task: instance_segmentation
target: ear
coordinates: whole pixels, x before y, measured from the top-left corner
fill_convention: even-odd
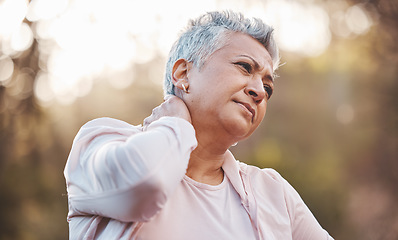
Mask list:
[[[187,90],[189,86],[188,77],[188,73],[191,67],[191,63],[184,59],[178,59],[174,64],[172,71],[172,81],[175,87],[181,90],[183,90],[182,84],[183,85],[184,85]]]

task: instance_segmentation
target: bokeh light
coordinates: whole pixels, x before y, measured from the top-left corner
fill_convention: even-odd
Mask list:
[[[296,53],[306,56],[316,56],[322,53],[329,45],[331,38],[329,27],[329,21],[328,14],[319,6],[312,4],[304,4],[299,2],[283,0],[284,1],[271,1],[267,9],[273,12],[272,17],[274,23],[270,22],[276,27],[276,37],[280,47],[284,51]]]
[[[5,55],[0,57],[0,85],[5,85],[7,81],[8,80],[9,80],[13,73],[14,69],[14,65],[12,59],[8,56]]]
[[[373,24],[373,20],[369,15],[364,9],[362,4],[357,4],[350,7],[344,9],[340,9],[333,13],[332,18],[331,30],[337,35],[344,38],[357,36],[358,35],[365,34],[370,28]]]
[[[343,124],[348,124],[352,122],[354,118],[354,110],[352,106],[348,104],[343,104],[339,106],[336,112],[336,117],[339,122]]]

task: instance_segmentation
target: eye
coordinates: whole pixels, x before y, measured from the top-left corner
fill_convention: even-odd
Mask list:
[[[266,91],[267,95],[267,99],[270,99],[271,95],[272,97],[273,90],[268,84],[264,84],[264,90]]]
[[[252,72],[252,68],[251,64],[250,64],[246,62],[238,62],[234,64],[240,66],[240,68],[242,68],[245,72],[250,74]]]

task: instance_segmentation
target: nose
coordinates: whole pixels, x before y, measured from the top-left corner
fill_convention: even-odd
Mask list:
[[[258,77],[251,79],[251,80],[248,84],[245,89],[245,93],[251,97],[253,97],[252,98],[256,104],[258,104],[262,102],[266,95],[265,89],[264,88],[262,79],[259,77]]]

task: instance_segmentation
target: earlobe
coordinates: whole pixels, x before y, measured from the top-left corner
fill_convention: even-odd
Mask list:
[[[175,87],[185,92],[186,93],[188,93],[189,84],[188,79],[188,73],[190,69],[190,64],[191,63],[184,59],[178,59],[174,64],[172,72],[172,81]]]
[[[183,89],[183,91],[186,93],[190,93],[188,91],[188,87],[186,87],[186,86],[183,82],[182,85],[181,85]]]

